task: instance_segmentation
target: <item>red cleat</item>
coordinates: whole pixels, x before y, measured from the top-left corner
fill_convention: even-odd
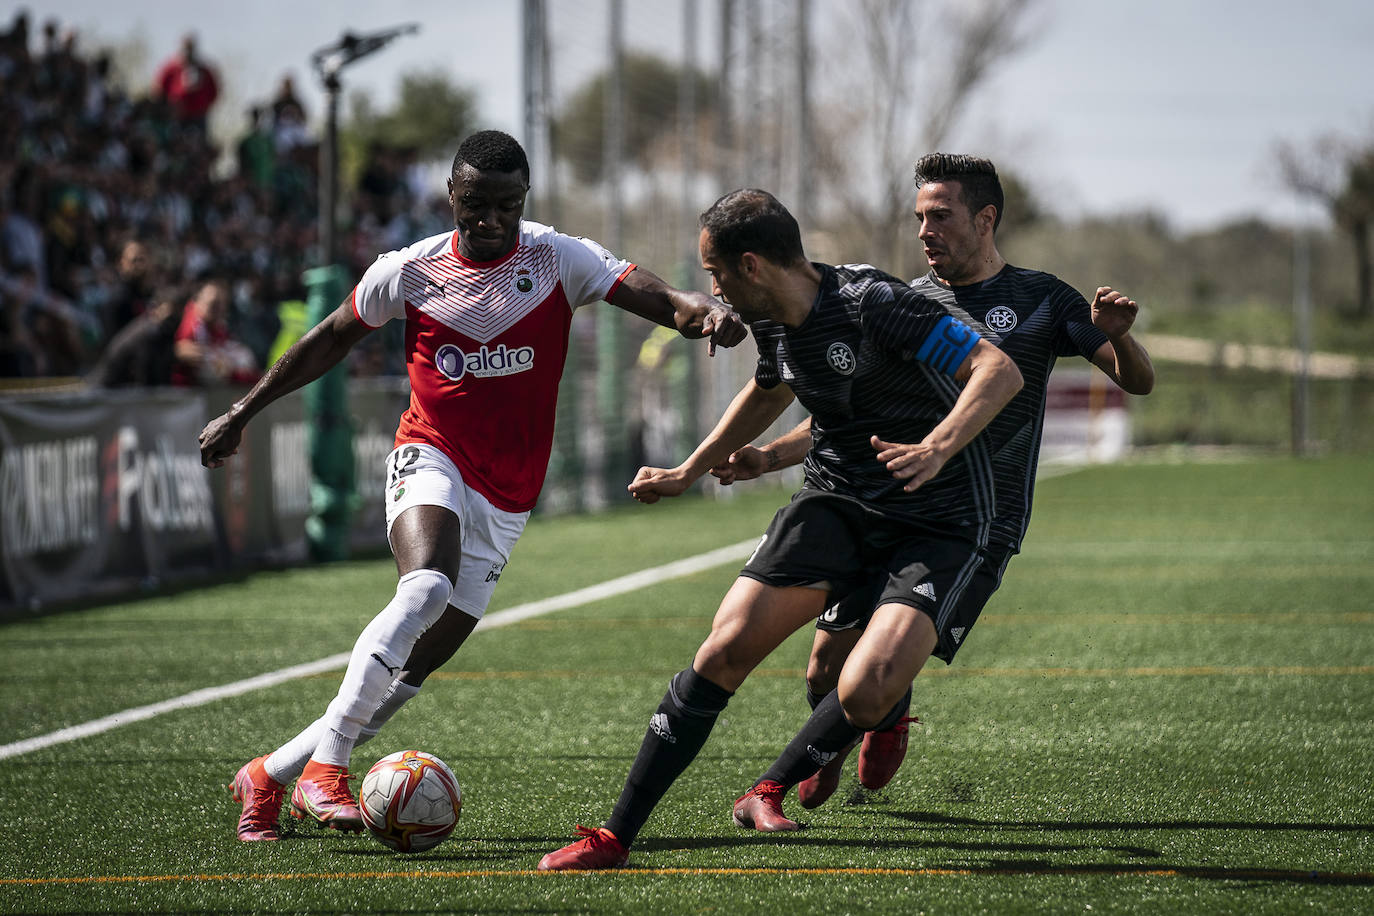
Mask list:
[[[361,832],[364,826],[360,809],[348,786],[349,773],[345,767],[318,763],[312,759],[307,764],[296,784],[291,801],[291,813],[296,819],[310,817],[321,825],[332,829],[351,832]]]
[[[572,871],[620,868],[627,864],[629,855],[628,850],[615,836],[612,832],[604,828],[590,829],[578,824],[575,830],[582,839],[544,856],[537,865],[537,871]]]
[[[274,841],[280,838],[278,823],[285,787],[268,775],[263,766],[266,755],[254,759],[240,768],[229,786],[234,801],[242,804],[242,812],[237,829],[238,839],[242,841]]]
[[[801,829],[801,825],[787,818],[782,812],[781,801],[787,790],[782,784],[768,780],[759,783],[736,801],[733,810],[733,823],[742,828],[751,828],[764,832],[793,831]]]
[[[818,771],[797,786],[798,799],[803,808],[808,809],[816,808],[828,800],[838,787],[844,763],[850,753],[856,745],[852,743]]]
[[[891,728],[878,732],[865,732],[859,755],[858,766],[858,778],[864,788],[875,791],[886,786],[896,774],[902,763],[906,754],[908,742],[909,723],[921,724],[918,717],[908,716],[901,719]]]

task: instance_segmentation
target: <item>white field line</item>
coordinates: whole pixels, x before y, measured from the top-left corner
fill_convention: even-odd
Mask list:
[[[205,688],[171,699],[118,712],[108,716],[46,734],[0,746],[0,759],[18,756],[40,749],[88,737],[166,713],[195,707],[279,684],[289,680],[337,669],[347,664],[351,653],[346,652],[216,687]],[[670,563],[646,569],[581,589],[516,606],[485,617],[478,623],[477,630],[491,629],[630,592],[667,580],[682,577],[746,558],[756,545],[755,538]]]

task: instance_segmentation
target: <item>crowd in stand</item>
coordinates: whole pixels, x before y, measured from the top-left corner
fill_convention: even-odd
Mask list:
[[[302,273],[317,263],[318,147],[290,76],[283,77],[274,99],[252,107],[230,156],[223,156],[206,127],[223,79],[189,34],[144,91],[128,91],[117,82],[108,53],[83,54],[76,34],[51,19],[33,36],[27,12],[19,12],[0,36],[0,377],[80,377],[104,385],[250,383],[266,365],[281,327],[280,306],[305,299]],[[381,252],[444,228],[441,210],[416,187],[414,154],[377,144],[370,151],[341,233],[340,259],[355,277]],[[358,373],[396,372],[380,341],[357,350]]]

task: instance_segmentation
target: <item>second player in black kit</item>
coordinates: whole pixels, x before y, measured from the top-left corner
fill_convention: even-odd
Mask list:
[[[1148,394],[1155,378],[1148,356],[1130,334],[1137,309],[1135,302],[1108,287],[1098,288],[1091,303],[1053,274],[1008,265],[997,250],[994,234],[1003,209],[1002,189],[993,164],[984,159],[936,153],[923,157],[916,165],[920,235],[931,270],[910,287],[939,303],[971,325],[1013,359],[1024,378],[1023,388],[991,421],[970,449],[980,444],[990,453],[995,493],[995,513],[979,563],[955,603],[945,605],[936,625],[941,639],[933,654],[950,663],[1000,582],[1011,557],[1020,550],[1029,522],[1043,430],[1049,376],[1059,357],[1080,356],[1089,360],[1122,389],[1133,394]],[[879,571],[871,575],[867,588],[856,589],[822,613],[807,675],[807,698],[813,709],[836,686],[842,666],[884,594],[885,576]],[[904,713],[894,725],[865,734],[857,768],[860,782],[868,789],[880,789],[893,777],[905,754],[908,723],[915,720]],[[763,449],[743,448],[712,473],[727,483],[796,463],[813,442],[804,424]],[[836,789],[847,748],[818,771],[798,784],[798,798],[805,808],[822,804]]]

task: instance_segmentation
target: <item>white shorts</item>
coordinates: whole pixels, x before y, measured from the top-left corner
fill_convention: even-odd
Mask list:
[[[459,518],[461,526],[461,563],[450,604],[478,619],[482,617],[507,562],[511,550],[525,528],[530,512],[514,513],[498,509],[483,496],[467,486],[453,462],[438,449],[422,443],[408,443],[395,448],[386,459],[385,509],[388,540],[393,522],[405,510],[416,505],[440,506],[450,510]]]

